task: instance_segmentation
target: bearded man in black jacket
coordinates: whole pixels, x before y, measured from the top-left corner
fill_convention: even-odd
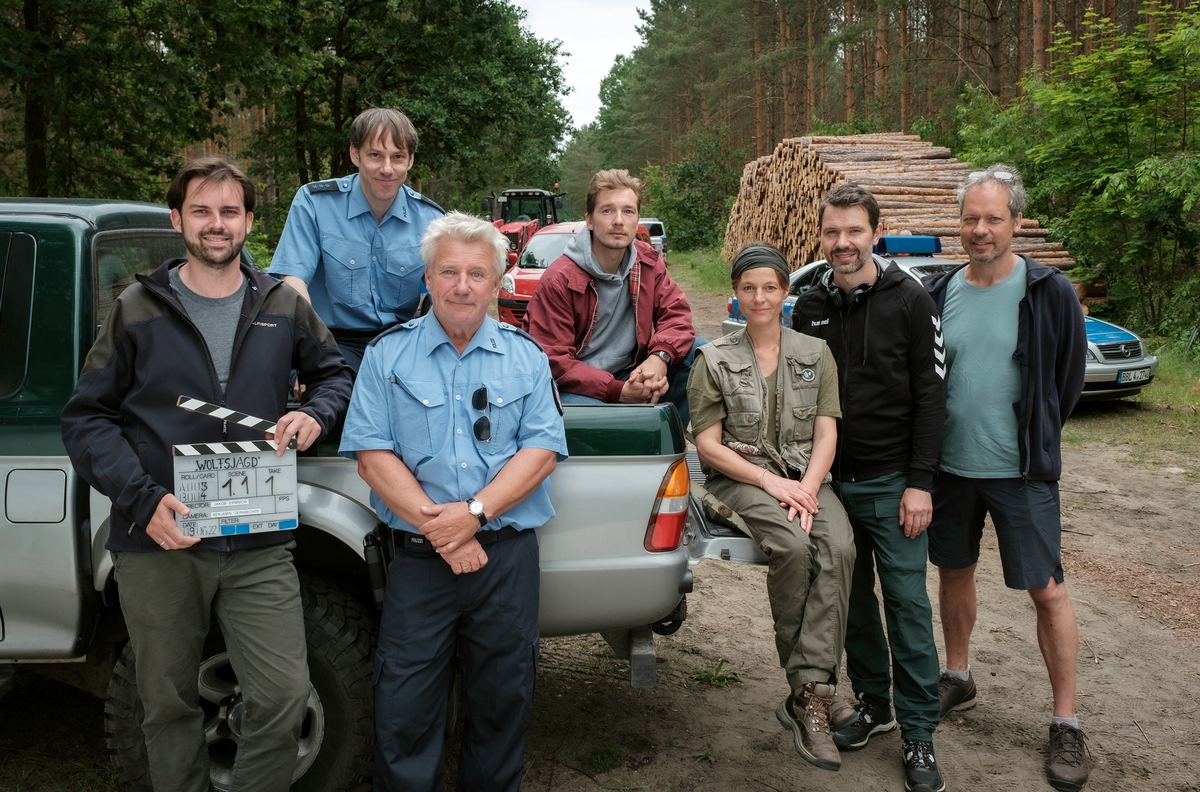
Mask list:
[[[835,743],[844,751],[863,747],[872,735],[892,730],[900,721],[907,790],[938,792],[946,787],[934,755],[932,737],[939,722],[939,668],[926,585],[927,534],[932,514],[931,490],[940,452],[945,411],[944,351],[937,308],[922,284],[871,251],[881,233],[878,204],[870,192],[853,185],[839,185],[824,198],[819,209],[821,247],[829,266],[817,284],[799,297],[792,313],[793,329],[825,340],[838,363],[842,413],[832,477],[854,530],[857,555],[852,579],[846,641],[847,671],[858,701],[834,704],[831,726]],[[877,573],[882,591],[886,636],[873,586]],[[890,711],[894,698],[897,719]]]

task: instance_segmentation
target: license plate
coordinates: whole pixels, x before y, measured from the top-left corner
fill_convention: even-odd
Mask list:
[[[1117,380],[1119,384],[1129,383],[1150,380],[1150,368],[1145,368],[1136,370],[1126,371],[1119,372]]]

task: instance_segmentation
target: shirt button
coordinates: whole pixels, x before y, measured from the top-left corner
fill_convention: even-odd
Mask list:
[[[497,397],[496,402],[498,405],[503,403],[503,401],[504,401],[502,397]]]
[[[429,404],[428,400],[422,400],[422,403],[427,406]]]
[[[459,435],[463,434],[461,429],[457,429],[456,432]]]
[[[455,400],[458,401],[462,400],[461,399],[461,395],[460,394],[456,394],[455,396]]]
[[[466,462],[462,462],[461,464],[460,462],[460,468],[464,469],[467,468],[467,464]]]

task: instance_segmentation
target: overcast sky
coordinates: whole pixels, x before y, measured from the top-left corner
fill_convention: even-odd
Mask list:
[[[514,5],[526,11],[524,26],[542,40],[559,39],[562,43],[561,49],[571,54],[562,57],[561,64],[566,83],[574,90],[561,100],[577,128],[594,120],[600,105],[598,94],[601,80],[609,73],[617,54],[629,55],[640,42],[636,27],[640,22],[637,12],[638,6],[649,9],[649,0],[513,0]]]

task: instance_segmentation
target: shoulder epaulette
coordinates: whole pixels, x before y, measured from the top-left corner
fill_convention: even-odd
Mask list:
[[[387,336],[402,330],[407,330],[415,328],[418,324],[418,320],[414,319],[404,323],[394,325],[382,331],[369,342],[367,346],[374,346],[382,339]]]
[[[498,322],[499,325],[502,330],[515,333],[520,336],[526,339],[533,344],[540,350],[544,352],[544,349],[540,343],[533,337],[521,328],[504,322]]]
[[[322,181],[310,183],[308,189],[309,194],[332,193],[337,193],[349,190],[349,184],[338,179],[331,179]]]
[[[442,214],[446,213],[443,207],[428,197],[406,185],[403,187],[409,195],[419,201],[433,208]]]

